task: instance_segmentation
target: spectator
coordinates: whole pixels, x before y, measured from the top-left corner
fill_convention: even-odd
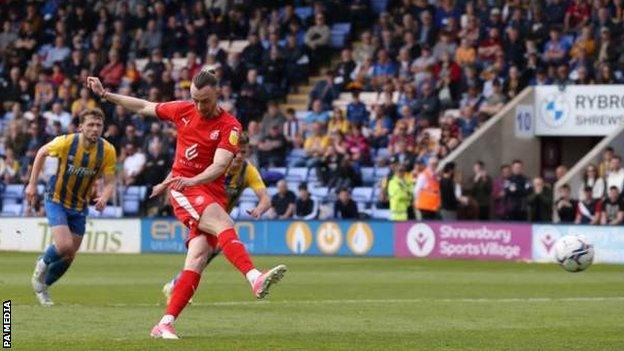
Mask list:
[[[294,148],[299,148],[303,147],[302,131],[299,122],[296,117],[294,109],[288,108],[286,111],[286,120],[283,125],[283,133],[290,146]]]
[[[351,124],[363,126],[367,124],[369,120],[369,113],[364,103],[359,100],[360,92],[358,91],[352,91],[352,101],[347,106],[347,119]]]
[[[523,162],[519,160],[513,160],[511,167],[511,174],[506,182],[504,186],[505,200],[507,207],[507,219],[514,221],[524,221],[527,219],[526,204],[527,197],[532,191],[530,181],[523,175]]]
[[[259,166],[262,168],[273,167],[282,167],[286,165],[286,156],[288,148],[288,143],[282,132],[280,125],[275,124],[271,128],[269,133],[261,139],[257,146]]]
[[[456,181],[455,167],[455,163],[449,162],[444,165],[440,182],[441,211],[441,216],[443,220],[457,220],[457,212],[460,206],[460,201],[466,201],[461,195],[461,188]]]
[[[434,93],[433,86],[428,82],[423,84],[422,89],[422,96],[418,99],[414,108],[416,111],[420,111],[418,118],[423,121],[423,127],[432,127],[436,125],[440,108],[440,103],[438,97]]]
[[[471,188],[471,194],[478,206],[479,210],[478,219],[486,221],[490,219],[490,209],[493,192],[493,185],[492,180],[488,174],[482,161],[477,161],[473,168],[474,175]]]
[[[334,218],[339,219],[355,219],[359,218],[359,214],[357,205],[351,198],[350,192],[349,188],[341,187],[338,192],[338,198],[335,203],[334,208]]]
[[[125,72],[124,65],[120,60],[119,53],[115,50],[111,50],[108,55],[109,61],[107,65],[103,67],[99,74],[102,79],[103,84],[108,87],[115,88],[120,85]]]
[[[123,185],[127,186],[136,185],[140,185],[142,182],[141,176],[142,177],[146,162],[146,156],[138,146],[139,144],[129,142],[125,147],[124,152],[125,152],[123,164]]]
[[[559,29],[555,27],[550,29],[549,39],[546,43],[544,47],[544,52],[542,56],[542,59],[545,63],[557,65],[563,63],[570,49],[570,46],[561,36]]]
[[[20,166],[19,162],[15,157],[14,151],[10,147],[5,149],[5,154],[0,160],[0,182],[4,182],[5,184],[9,184],[14,183],[18,181],[18,174]]]
[[[621,225],[624,221],[624,201],[620,195],[620,189],[615,186],[611,186],[609,189],[607,198],[603,201],[601,215],[600,224],[605,225]]]
[[[558,198],[555,203],[555,208],[559,222],[562,223],[574,223],[575,219],[577,206],[578,206],[577,201],[571,198],[571,190],[569,184],[563,184],[559,189],[560,194]]]
[[[621,194],[624,188],[624,169],[621,165],[621,157],[618,155],[616,155],[611,158],[610,163],[609,171],[606,177],[606,187],[610,189],[611,187],[615,186]]]
[[[324,79],[316,83],[310,93],[310,101],[315,102],[316,100],[320,100],[322,105],[322,109],[326,111],[332,110],[332,104],[334,100],[338,98],[339,92],[337,88],[334,84],[334,80],[333,71],[327,70],[324,74]],[[312,102],[309,107],[312,108]]]
[[[606,147],[602,154],[602,159],[599,165],[598,172],[598,176],[601,178],[607,178],[608,174],[609,174],[611,165],[611,161],[614,155],[615,155],[614,150],[612,147]]]
[[[457,121],[458,126],[461,133],[461,137],[464,139],[469,137],[477,129],[478,123],[478,119],[476,115],[473,111],[471,107],[467,106],[460,110],[460,117]]]
[[[561,180],[567,174],[568,170],[567,166],[563,165],[560,165],[556,167],[555,172],[555,181],[553,182],[557,182]]]
[[[267,111],[262,118],[260,123],[261,133],[262,136],[267,136],[272,128],[275,126],[282,128],[282,127],[286,121],[286,119],[279,109],[277,103],[273,101],[267,102]]]
[[[552,221],[552,214],[553,210],[552,201],[552,192],[549,187],[545,185],[544,179],[540,177],[535,177],[533,181],[532,193],[527,196],[528,212],[528,220],[531,222],[540,222],[544,223]]]
[[[389,175],[390,179],[387,185],[387,194],[389,201],[390,215],[390,219],[395,221],[408,220],[409,214],[413,199],[413,188],[414,186],[412,178],[408,175],[407,170],[408,168],[406,164],[400,164],[396,158],[394,163],[396,172],[392,175]]]
[[[589,165],[586,169],[583,175],[583,182],[581,187],[579,190],[579,199],[584,201],[584,189],[589,186],[592,190],[592,198],[599,200],[603,198],[606,194],[605,189],[605,180],[601,177],[598,176],[598,171],[595,165]]]
[[[295,213],[294,218],[299,219],[307,220],[311,220],[315,218],[317,213],[317,204],[315,200],[311,198],[310,193],[305,182],[302,182],[298,188],[299,192],[299,196],[295,203]]]
[[[436,174],[436,170],[438,165],[438,159],[435,157],[430,157],[427,162],[427,168],[418,175],[417,181],[415,187],[414,194],[416,209],[420,212],[422,219],[438,219],[441,205],[440,182]]]
[[[314,66],[320,61],[326,52],[329,44],[331,32],[329,27],[325,22],[325,16],[321,13],[317,13],[315,16],[315,24],[308,29],[305,35],[305,43],[308,47],[312,56],[312,62]]]
[[[63,62],[66,58],[70,56],[71,51],[65,44],[63,36],[59,35],[55,38],[53,46],[43,46],[39,56],[43,57],[43,61],[42,64],[44,68],[51,68],[55,62]]]
[[[63,133],[67,132],[70,124],[72,121],[72,116],[68,112],[63,110],[63,106],[60,102],[56,102],[52,104],[52,110],[44,112],[43,116],[47,121],[47,131],[52,135],[58,135],[51,133],[52,127],[55,122],[59,122]]]
[[[296,197],[294,193],[288,189],[287,184],[285,180],[280,180],[277,184],[278,192],[272,197],[271,204],[271,208],[269,211],[267,216],[272,219],[287,219],[292,218],[295,212]]]
[[[601,216],[602,206],[601,200],[592,198],[592,193],[593,191],[591,187],[584,187],[584,195],[581,201],[580,200],[577,207],[575,223],[578,224],[589,224],[594,225],[599,224],[601,220]]]
[[[320,129],[323,130],[325,129],[329,120],[329,113],[323,109],[322,103],[319,99],[315,99],[312,104],[312,110],[305,118],[305,122],[307,131],[309,132],[313,130],[315,124],[318,124]]]
[[[163,152],[163,143],[158,139],[152,139],[147,146],[148,151],[143,172],[143,181],[149,188],[160,183],[165,179],[170,169],[171,162],[167,153]]]

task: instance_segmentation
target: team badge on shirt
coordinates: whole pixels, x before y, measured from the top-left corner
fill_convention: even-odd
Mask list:
[[[219,130],[213,130],[210,134],[210,139],[213,140],[217,140],[219,136]]]
[[[229,139],[230,144],[236,146],[238,143],[239,134],[237,129],[232,129],[229,135]]]

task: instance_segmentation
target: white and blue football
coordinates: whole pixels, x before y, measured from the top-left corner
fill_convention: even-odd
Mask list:
[[[579,272],[587,269],[592,264],[594,257],[594,247],[582,236],[568,235],[560,238],[555,245],[555,258],[562,268],[570,272]]]

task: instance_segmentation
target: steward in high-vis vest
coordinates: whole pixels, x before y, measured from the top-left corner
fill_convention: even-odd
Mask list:
[[[438,164],[438,159],[432,156],[428,161],[427,168],[418,175],[414,193],[415,199],[415,206],[418,211],[420,211],[422,219],[439,219],[438,211],[440,210],[441,204],[440,183],[436,171]]]
[[[397,165],[395,174],[393,175],[388,184],[388,195],[390,206],[390,219],[394,221],[401,221],[408,220],[408,210],[412,202],[412,197],[413,181],[407,172],[407,167],[404,165]]]

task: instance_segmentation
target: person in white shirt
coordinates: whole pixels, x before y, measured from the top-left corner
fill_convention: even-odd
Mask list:
[[[61,102],[56,102],[52,105],[52,109],[43,113],[44,118],[47,120],[47,127],[46,129],[49,134],[53,135],[55,134],[51,133],[54,123],[58,121],[61,125],[62,131],[63,133],[67,133],[69,126],[72,121],[72,116],[68,111],[64,111]]]
[[[621,157],[615,154],[610,161],[609,168],[609,172],[606,179],[606,188],[608,189],[613,186],[617,187],[621,195],[624,185],[624,169],[621,165]]]
[[[132,143],[130,143],[125,146],[125,150],[126,156],[123,163],[123,181],[125,186],[133,185],[137,184],[140,180],[141,174],[145,166],[146,161],[146,157],[144,153],[140,150]]]

